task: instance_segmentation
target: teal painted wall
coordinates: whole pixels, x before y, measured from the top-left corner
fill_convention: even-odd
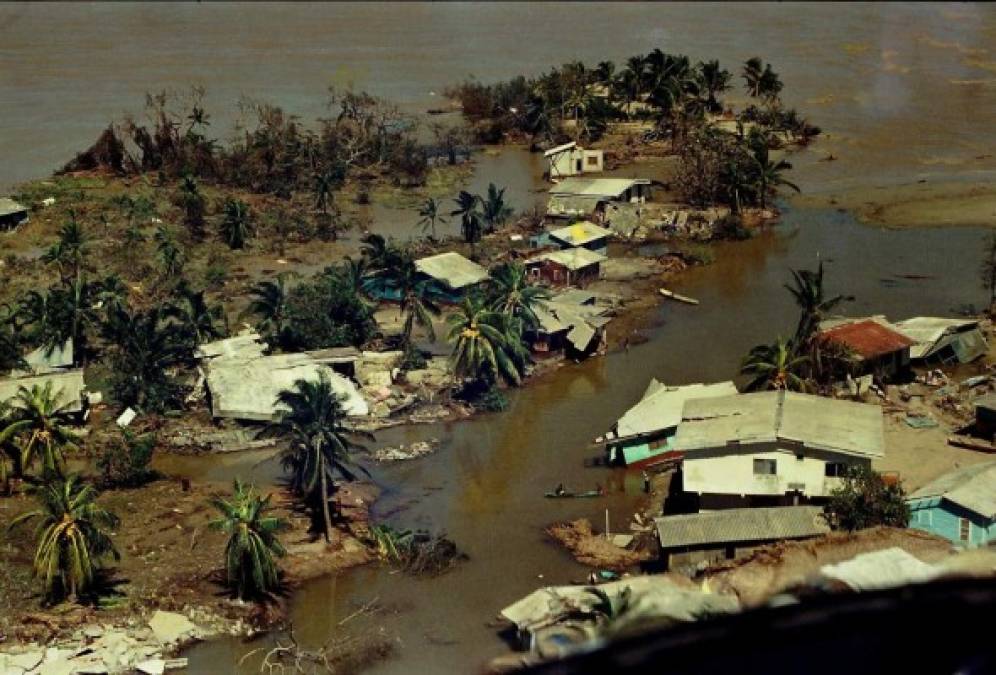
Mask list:
[[[957,545],[970,548],[986,545],[989,541],[996,540],[996,522],[951,503],[941,498],[908,499],[911,511],[909,527],[929,532],[945,538]],[[969,538],[968,542],[961,540],[961,519],[967,519],[969,523]]]

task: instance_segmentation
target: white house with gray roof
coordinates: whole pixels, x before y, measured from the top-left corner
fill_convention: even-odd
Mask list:
[[[868,467],[873,460],[884,457],[884,436],[881,410],[879,406],[783,391],[772,391],[704,399],[692,399],[685,403],[674,443],[675,450],[683,454],[683,490],[703,496],[723,496],[747,501],[755,505],[784,503],[800,498],[821,498],[829,495],[849,467],[860,465]]]

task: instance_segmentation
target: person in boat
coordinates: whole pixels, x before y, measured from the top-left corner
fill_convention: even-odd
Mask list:
[[[555,495],[560,496],[562,496],[567,492],[563,483],[559,483],[554,492]]]

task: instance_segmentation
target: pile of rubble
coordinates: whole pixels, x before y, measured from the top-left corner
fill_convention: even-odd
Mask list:
[[[70,675],[74,673],[143,673],[149,675],[160,675],[166,671],[187,668],[187,658],[171,658],[182,646],[220,632],[218,627],[208,628],[194,623],[185,615],[172,612],[156,611],[146,625],[114,626],[88,625],[78,630],[69,638],[47,646],[28,644],[0,653],[0,673],[7,675],[41,674],[48,675]]]
[[[425,441],[418,441],[407,445],[402,445],[395,447],[386,447],[377,449],[371,452],[371,457],[376,461],[380,462],[403,461],[415,459],[428,455],[434,452],[439,445],[439,440],[435,438]]]

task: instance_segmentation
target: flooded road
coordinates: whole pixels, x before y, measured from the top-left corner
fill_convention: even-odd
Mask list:
[[[701,58],[717,57],[730,70],[754,54],[771,61],[786,83],[785,99],[829,132],[810,152],[795,156],[795,179],[806,193],[936,178],[968,180],[996,170],[996,159],[977,148],[996,146],[991,114],[996,107],[996,10],[980,5],[741,5],[615,4],[609,5],[513,4],[240,5],[234,4],[145,5],[0,5],[0,187],[45,174],[92,141],[110,118],[138,110],[145,91],[203,83],[219,135],[242,93],[275,101],[308,119],[324,113],[322,93],[327,85],[351,83],[419,111],[434,105],[443,86],[471,74],[484,81],[542,70],[569,59],[617,59],[656,47]],[[504,647],[487,622],[501,607],[540,585],[582,578],[586,571],[544,539],[543,527],[556,519],[587,516],[600,525],[607,507],[614,527],[624,528],[639,496],[639,476],[583,466],[588,444],[639,398],[651,376],[675,384],[730,378],[746,349],[793,327],[794,311],[784,286],[790,268],[826,262],[829,290],[857,296],[848,312],[885,312],[893,319],[915,314],[947,314],[956,306],[985,299],[975,279],[982,232],[974,229],[887,231],[858,226],[849,215],[830,210],[788,210],[782,225],[749,241],[719,245],[715,265],[690,271],[674,289],[701,300],[699,307],[670,304],[660,308],[661,324],[644,345],[558,370],[510,396],[511,410],[461,423],[384,431],[377,438],[383,444],[437,437],[443,442],[436,455],[410,463],[375,468],[376,479],[387,489],[375,512],[397,526],[445,530],[470,556],[469,562],[441,578],[414,580],[374,566],[305,585],[293,598],[293,618],[301,639],[321,643],[338,620],[375,597],[403,608],[384,619],[384,627],[403,641],[399,657],[372,668],[371,673],[445,673],[473,671]],[[480,161],[472,190],[481,193],[489,181],[509,186],[509,198],[520,209],[534,200],[536,158],[510,150]],[[243,475],[270,484],[280,471],[262,452],[206,458],[170,458],[169,469],[207,481]],[[249,647],[234,640],[200,645],[189,652],[191,673],[226,673]],[[602,483],[610,492],[609,500],[545,501],[541,494],[560,482],[583,489]],[[399,234],[415,225],[410,212],[374,209],[374,230]],[[932,277],[914,282],[895,276],[910,274]],[[818,161],[832,151],[837,162]]]

